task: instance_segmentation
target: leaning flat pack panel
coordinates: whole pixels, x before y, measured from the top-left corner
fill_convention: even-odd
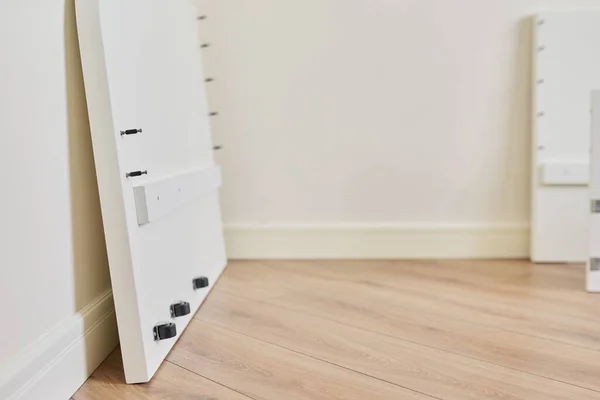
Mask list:
[[[188,0],[77,0],[77,14],[81,52],[102,210],[126,380],[130,383],[146,382],[151,378],[220,275],[226,263],[218,198],[220,171],[214,164],[196,22],[195,10]]]
[[[600,10],[582,10],[579,11],[541,13],[534,19],[534,32],[533,125],[532,206],[531,237],[531,259],[537,262],[561,262],[584,261],[587,257],[589,209],[588,185],[589,181],[590,127],[590,92],[600,86]]]
[[[594,91],[592,95],[592,132],[591,136],[592,150],[590,174],[591,177],[589,194],[590,198],[589,241],[589,248],[586,281],[587,290],[590,292],[600,292],[600,91]]]

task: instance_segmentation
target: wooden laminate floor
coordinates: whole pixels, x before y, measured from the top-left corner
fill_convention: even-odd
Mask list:
[[[262,262],[233,262],[150,384],[130,386],[125,385],[118,351],[113,354],[75,395],[74,400],[109,399],[194,400],[207,399],[323,400],[328,399],[400,400],[453,399],[461,400],[560,399],[584,400],[600,398],[600,296],[584,293],[584,267],[563,265],[536,266],[522,261],[456,261],[424,262],[370,261],[266,261]]]

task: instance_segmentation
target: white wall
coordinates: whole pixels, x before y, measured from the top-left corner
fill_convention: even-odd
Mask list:
[[[488,234],[496,242],[485,242],[490,251],[475,251],[481,243],[463,243],[467,249],[456,254],[435,253],[427,239],[419,242],[424,248],[414,256],[509,256],[528,255],[527,226],[529,218],[530,120],[530,59],[531,29],[528,17],[541,10],[600,6],[600,0],[215,0],[196,0],[200,10],[210,18],[201,24],[201,37],[215,45],[206,52],[207,71],[220,80],[211,85],[210,100],[223,114],[214,124],[215,138],[226,147],[220,158],[224,168],[224,217],[229,226],[230,249],[234,256],[260,256],[246,247],[280,246],[264,236],[300,230],[308,237],[319,231],[331,239],[333,227],[352,225],[346,232],[360,242],[359,230],[387,225],[390,245],[398,245],[417,229],[437,235],[442,228],[454,233],[448,239],[467,234],[469,242]],[[389,254],[404,255],[404,250]]]
[[[31,377],[40,381],[29,388],[34,391],[46,377],[33,376],[70,345],[83,349],[89,357],[90,369],[106,349],[92,348],[99,343],[90,340],[89,329],[98,322],[108,337],[115,331],[106,254],[79,58],[72,0],[17,0],[5,0],[0,7],[0,143],[0,181],[3,187],[0,202],[0,294],[3,322],[17,328],[12,332],[2,329],[0,335],[0,398],[4,399],[27,386]],[[44,392],[44,399],[50,399],[59,394],[63,399],[73,394],[64,392],[76,377],[53,376],[52,389]],[[99,305],[107,310],[97,316],[92,315]],[[73,341],[64,339],[73,336]]]

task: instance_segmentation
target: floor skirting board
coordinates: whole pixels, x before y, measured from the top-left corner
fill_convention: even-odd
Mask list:
[[[278,225],[274,226],[229,224],[225,226],[225,234],[229,259],[439,259],[482,258],[529,258],[529,228],[526,224],[502,225],[384,225]]]
[[[61,323],[14,359],[1,366],[0,383],[0,399],[15,400],[64,400],[70,398],[109,354],[114,350],[118,343],[118,338],[112,291],[108,290],[71,318]]]

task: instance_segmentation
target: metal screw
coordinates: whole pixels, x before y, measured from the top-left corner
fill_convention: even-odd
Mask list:
[[[543,117],[545,116],[545,112],[538,112],[537,116],[539,117]]]
[[[215,79],[211,77],[207,78],[205,80],[206,83],[214,82]]]
[[[206,20],[207,18],[207,16],[205,15],[201,15],[203,16],[199,16],[198,15],[197,20],[201,21],[202,20]]]
[[[545,20],[541,19],[543,20],[539,20],[538,22],[538,26],[541,26],[545,24]]]
[[[538,150],[545,150],[545,146],[538,146]]]
[[[137,171],[126,173],[126,178],[134,177],[138,177],[143,175],[147,175],[148,173],[148,171],[146,170],[142,171]]]
[[[217,112],[213,112],[209,113],[209,115],[210,117],[217,116],[220,114]]]
[[[144,131],[141,129],[127,129],[129,130],[120,131],[121,136],[128,135],[133,135],[138,133],[142,133]]]
[[[545,82],[545,80],[544,79],[540,79],[536,82],[539,84],[544,84]]]
[[[220,146],[214,146],[213,149],[214,151],[218,151],[223,149],[223,147],[219,145]]]
[[[545,50],[547,48],[544,46],[539,46],[538,48],[538,52],[541,52]]]
[[[209,43],[203,43],[203,45],[202,43],[200,47],[203,49],[208,48],[212,45]]]

